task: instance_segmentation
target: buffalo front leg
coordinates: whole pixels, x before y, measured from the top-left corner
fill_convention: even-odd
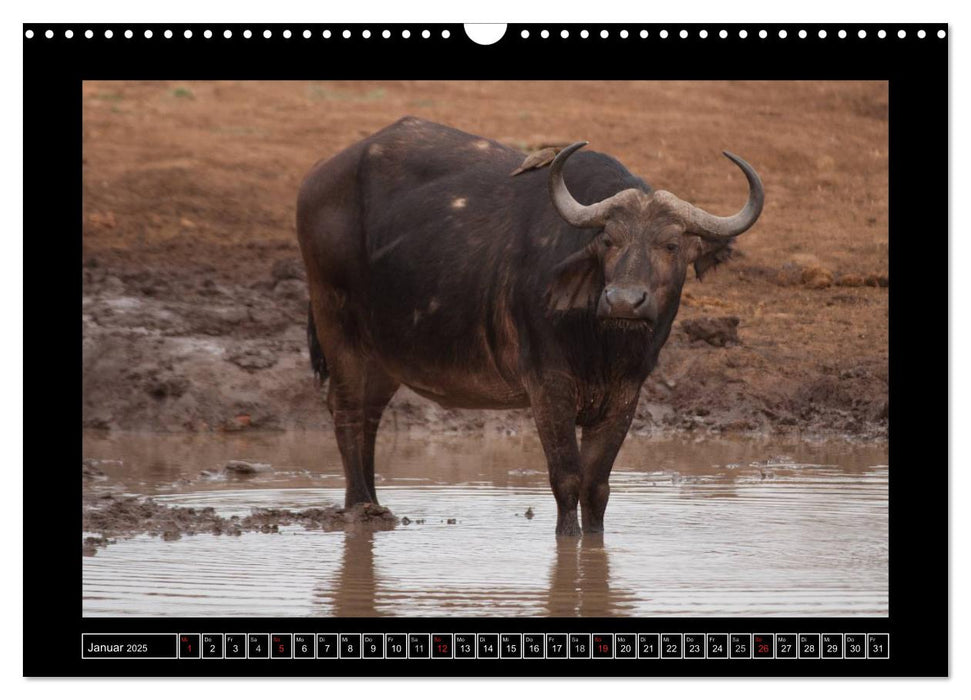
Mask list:
[[[610,415],[599,423],[584,427],[582,431],[581,454],[582,476],[580,495],[583,529],[583,533],[600,533],[604,531],[603,520],[610,492],[609,479],[613,464],[630,426],[634,413],[634,404]]]
[[[575,434],[576,402],[575,388],[564,380],[545,380],[530,393],[532,408],[540,439],[547,459],[550,482],[558,508],[556,532],[557,536],[576,536],[580,534],[577,512],[581,481],[580,456]]]

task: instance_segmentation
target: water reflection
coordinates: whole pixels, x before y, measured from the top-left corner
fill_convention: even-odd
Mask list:
[[[321,595],[323,591],[318,588],[317,598],[328,598],[332,608],[327,614],[338,617],[376,617],[381,615],[378,604],[379,592],[375,574],[375,532],[368,528],[348,528],[343,538],[343,549],[340,567],[326,596]]]
[[[522,591],[506,592],[518,597],[521,611],[555,617],[603,617],[631,615],[636,605],[635,593],[611,580],[609,553],[602,536],[558,540],[550,564],[545,590],[539,587],[533,594],[524,596]],[[450,591],[447,582],[441,587],[430,587],[420,591],[405,590],[394,577],[379,578],[376,573],[376,533],[367,529],[349,528],[343,535],[340,566],[333,576],[315,586],[314,596],[317,615],[339,617],[379,617],[398,610],[406,597],[408,605],[419,607],[441,605],[441,599],[451,594],[456,602],[475,595],[474,588]],[[494,587],[491,592],[497,604],[502,604],[503,591]],[[426,581],[433,584],[436,576],[429,576]],[[489,582],[481,581],[487,589]]]
[[[610,573],[608,548],[604,545],[604,535],[588,535],[578,541],[565,538],[557,538],[556,551],[549,579],[549,589],[545,610],[547,616],[560,617],[606,617],[631,614],[635,600],[633,592],[618,586],[613,582]]]

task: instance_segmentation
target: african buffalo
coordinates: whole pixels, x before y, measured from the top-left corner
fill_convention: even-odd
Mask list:
[[[608,155],[580,150],[585,141],[561,150],[549,166],[509,176],[523,161],[523,153],[498,142],[408,116],[313,167],[300,188],[297,207],[297,233],[307,271],[310,299],[308,334],[314,371],[330,381],[327,402],[332,415],[346,479],[346,506],[377,502],[374,481],[374,444],[383,411],[401,383],[446,407],[502,409],[530,406],[547,459],[550,481],[558,508],[557,535],[580,535],[577,510],[580,503],[584,532],[602,532],[612,465],[631,423],[641,385],[654,366],[677,312],[688,265],[699,275],[728,257],[732,240],[755,224],[763,207],[763,187],[757,174],[745,160],[726,152],[749,181],[748,203],[734,216],[718,217],[645,183]]]

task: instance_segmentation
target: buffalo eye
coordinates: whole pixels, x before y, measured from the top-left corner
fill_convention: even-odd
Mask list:
[[[663,247],[669,252],[673,253],[678,251],[679,247],[678,243],[674,242],[669,242]]]
[[[609,248],[613,246],[614,244],[610,237],[605,233],[602,237],[602,242],[605,247]]]

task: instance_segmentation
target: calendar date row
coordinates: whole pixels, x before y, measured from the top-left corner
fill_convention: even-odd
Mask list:
[[[82,634],[82,658],[273,659],[373,659],[643,659],[889,659],[889,635],[885,633],[813,633],[493,633],[199,633],[126,635]]]

